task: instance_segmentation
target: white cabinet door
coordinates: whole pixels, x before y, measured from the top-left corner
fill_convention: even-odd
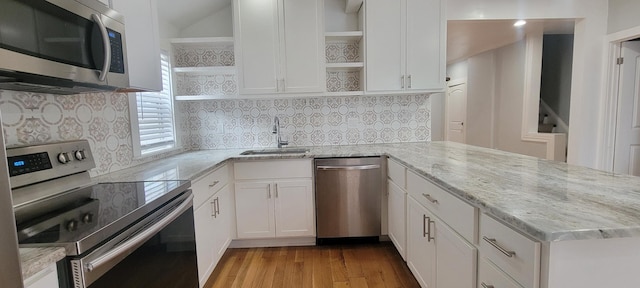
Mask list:
[[[156,0],[142,0],[138,1],[124,0],[111,0],[113,9],[125,16],[126,22],[126,45],[130,87],[135,89],[153,91],[162,91],[162,76],[161,71],[157,8]]]
[[[388,180],[388,235],[398,251],[402,258],[406,260],[406,193],[394,183]]]
[[[320,92],[324,90],[325,84],[325,73],[323,64],[325,60],[324,41],[323,1],[313,0],[283,0],[283,15],[281,25],[281,35],[284,35],[281,44],[281,51],[283,62],[283,68],[284,92]]]
[[[398,91],[403,89],[402,83],[404,72],[404,53],[403,49],[405,40],[403,35],[404,29],[403,21],[404,1],[374,0],[367,0],[365,4],[366,14],[366,83],[367,91],[377,92],[392,91]]]
[[[410,195],[407,199],[407,264],[416,279],[423,288],[431,288],[435,287],[436,269],[436,252],[435,241],[432,230],[429,236],[429,220],[433,218],[429,212],[414,199]]]
[[[407,56],[406,65],[407,84],[406,89],[413,90],[444,89],[445,81],[444,65],[445,61],[444,44],[446,40],[443,25],[445,25],[443,8],[445,4],[440,0],[407,0],[407,17],[406,21],[407,25],[407,33],[406,46]]]
[[[58,288],[59,286],[58,279],[58,275],[57,271],[56,264],[52,264],[44,269],[38,272],[34,275],[24,280],[24,288]]]
[[[278,0],[234,0],[234,28],[236,65],[239,69],[238,81],[240,94],[274,93],[278,91],[279,85],[279,40]]]
[[[370,92],[417,91],[444,91],[445,63],[445,26],[444,0],[400,0],[396,1],[376,0],[369,0],[365,2],[366,21],[366,90]]]
[[[275,231],[275,225],[273,197],[271,189],[272,182],[242,182],[235,184],[235,199],[236,215],[237,235],[240,239],[263,238],[271,238],[276,236]]]
[[[198,269],[199,281],[201,288],[205,283],[214,269],[216,263],[214,250],[216,233],[218,233],[214,228],[215,224],[214,219],[215,204],[213,200],[216,196],[212,196],[205,201],[194,213],[194,219],[196,242],[196,250]]]
[[[236,41],[236,64],[240,67],[239,80],[240,94],[255,94],[283,92],[320,92],[324,90],[325,82],[324,63],[323,14],[324,2],[315,0],[235,0],[234,11],[234,33]]]
[[[231,225],[235,216],[233,200],[233,195],[231,194],[231,190],[229,186],[226,186],[213,196],[216,213],[213,230],[214,234],[214,244],[213,246],[214,258],[216,265],[230,244],[232,239],[232,235],[231,233],[232,229]]]
[[[274,184],[275,204],[276,218],[275,216],[276,228],[276,237],[285,237],[315,236],[315,227],[313,189],[312,180],[300,180],[298,181],[279,181]]]
[[[477,256],[477,249],[440,221],[436,220],[432,227],[435,234],[436,248],[436,264],[437,268],[436,283],[436,287],[466,287],[471,288],[476,286]]]

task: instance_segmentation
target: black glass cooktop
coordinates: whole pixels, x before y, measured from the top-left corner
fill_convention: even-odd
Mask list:
[[[190,187],[190,181],[170,181],[131,182],[113,183],[102,183],[75,190],[20,208],[29,211],[21,214],[30,215],[24,219],[17,218],[19,244],[23,247],[50,245],[67,247],[67,253],[74,256],[85,252],[69,250],[88,250],[90,245],[82,244],[78,242],[93,243],[97,244],[110,238],[123,229],[127,228],[172,199],[180,195]]]

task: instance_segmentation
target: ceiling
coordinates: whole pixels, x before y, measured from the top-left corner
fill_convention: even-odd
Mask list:
[[[209,16],[222,9],[231,3],[231,0],[158,0],[158,14],[160,19],[165,19],[178,28],[183,29],[195,23],[205,17]]]
[[[535,31],[541,28],[545,34],[574,34],[575,21],[572,19],[567,20],[561,19],[543,20],[528,20],[526,25],[519,27],[512,26],[516,20],[470,20],[448,21],[447,34],[447,63],[449,64],[488,51],[522,40],[527,32]]]

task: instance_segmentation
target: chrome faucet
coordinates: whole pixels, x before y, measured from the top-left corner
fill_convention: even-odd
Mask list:
[[[275,115],[274,122],[272,133],[277,135],[277,147],[280,148],[289,144],[288,141],[285,141],[281,140],[280,127],[279,118],[276,116]]]

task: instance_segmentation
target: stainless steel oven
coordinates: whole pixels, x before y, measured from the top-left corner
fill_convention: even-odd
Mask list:
[[[60,287],[90,288],[103,287],[181,287],[194,288],[198,286],[192,195],[189,181],[171,180],[160,181],[92,183],[87,170],[95,166],[87,140],[52,144],[6,149],[14,203],[18,240],[21,247],[59,246],[65,248],[67,257],[58,263]]]
[[[127,66],[124,19],[121,15],[95,0],[0,0],[0,66],[0,89],[67,94],[89,92],[95,90],[115,90],[116,88],[129,86]]]

